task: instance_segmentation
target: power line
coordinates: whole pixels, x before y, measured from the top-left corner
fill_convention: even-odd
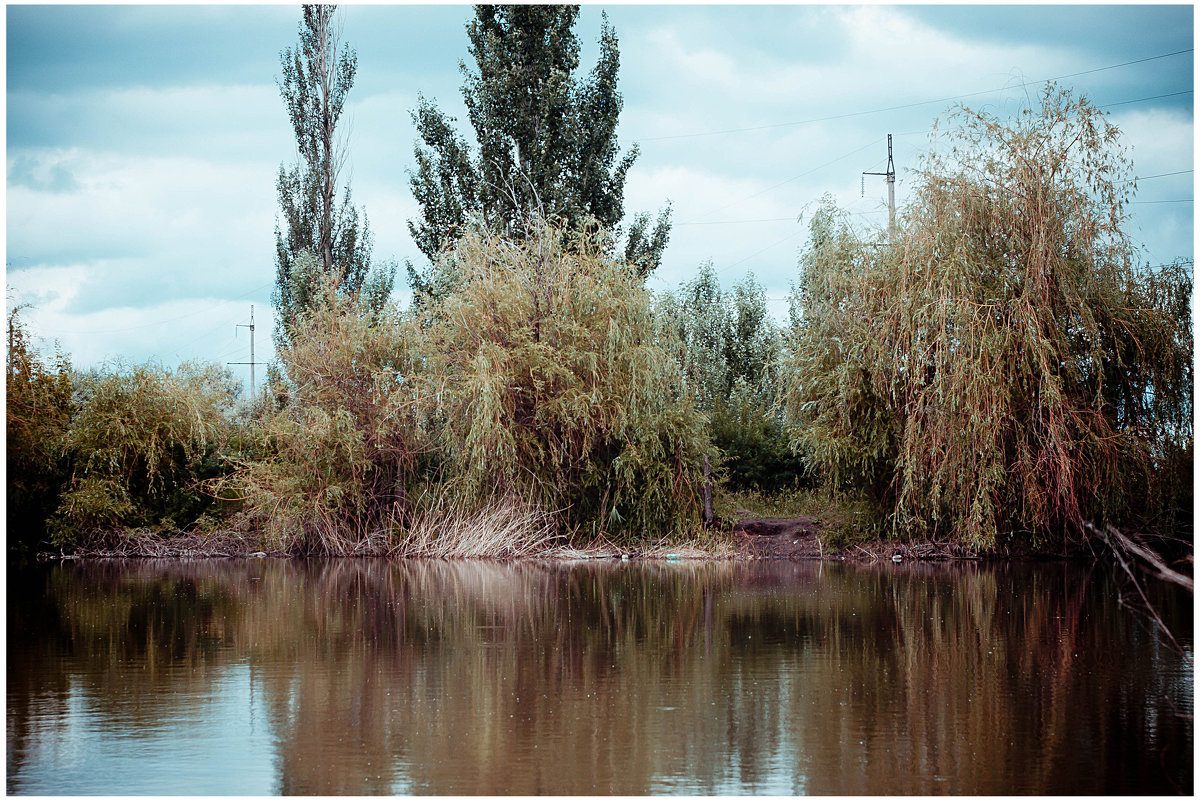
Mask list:
[[[767,187],[720,207],[711,210],[693,219],[694,222],[712,214],[725,210],[761,195],[832,165],[853,155],[877,143],[875,139],[830,161]],[[690,223],[676,223],[680,224],[692,224]]]
[[[767,218],[736,220],[702,221],[675,223],[679,225],[722,225],[752,223],[779,222],[787,221],[792,222],[799,221],[797,216],[789,217]]]
[[[1193,90],[1184,90],[1182,91],[1123,101],[1102,105],[1098,108],[1109,108],[1117,106],[1135,103],[1184,95],[1193,93]]]
[[[711,210],[692,219],[693,221],[673,223],[677,225],[704,224],[699,222],[702,218],[738,205],[745,201],[766,193],[794,181],[828,167],[876,144],[878,140],[873,140],[818,166],[745,196],[728,204]],[[906,136],[925,132],[922,130],[900,133],[895,136]]]
[[[1006,90],[1021,88],[1133,65],[1193,52],[1193,48],[1186,49],[1107,66],[1035,81],[1028,81],[965,94],[869,110],[853,112],[798,121],[740,128],[642,138],[641,143],[688,138],[695,138],[789,127],[901,110],[938,103],[944,103]],[[1125,101],[1113,105],[1146,101],[1156,97]],[[1188,92],[1182,92],[1158,97],[1167,97]]]
[[[1183,170],[1146,176],[1136,176],[1126,183],[1134,181],[1141,181],[1159,178],[1193,173],[1194,169],[1189,169],[1187,170]]]
[[[1195,200],[1191,198],[1185,199],[1176,199],[1158,200],[1130,201],[1130,204],[1160,204],[1183,203],[1191,203]]]
[[[797,237],[804,233],[803,228],[784,238],[773,243],[739,260],[714,271],[714,275],[718,275],[784,243]]]
[[[180,345],[181,350],[190,346],[201,339],[211,335],[212,332],[228,324],[227,320],[218,323],[202,332],[195,337]],[[241,298],[233,298],[237,300]],[[235,327],[235,335],[236,333],[236,325]],[[221,356],[222,358],[226,356]]]
[[[734,220],[696,221],[673,223],[677,226],[724,225],[760,223],[795,222],[799,219],[796,215],[787,217],[761,218]],[[1130,183],[1134,181],[1142,181],[1186,174],[1192,174],[1195,170],[1189,169],[1144,176],[1137,176],[1122,183]],[[1169,200],[1167,201],[1132,201],[1135,202],[1191,202],[1187,200]],[[882,209],[877,211],[857,212],[855,214],[871,214],[884,213]],[[776,184],[775,187],[770,187],[759,192],[760,194],[783,184]],[[885,158],[880,164],[886,164]]]

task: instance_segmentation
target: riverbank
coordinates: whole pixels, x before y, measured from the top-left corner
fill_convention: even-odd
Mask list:
[[[705,531],[689,537],[663,538],[640,544],[620,544],[600,539],[581,544],[568,544],[551,538],[518,554],[500,550],[482,555],[441,555],[377,537],[365,539],[359,548],[340,557],[356,558],[471,558],[495,560],[776,560],[828,560],[861,562],[919,560],[929,561],[1032,558],[1095,557],[1090,551],[1064,554],[1032,551],[979,553],[953,543],[868,540],[842,545],[830,544],[843,537],[834,536],[823,521],[807,514],[794,517],[747,517],[722,530]],[[111,532],[91,538],[90,544],[56,552],[42,551],[39,560],[109,559],[113,558],[230,559],[320,557],[328,554],[281,550],[264,544],[263,538],[232,530],[192,532],[139,529]]]

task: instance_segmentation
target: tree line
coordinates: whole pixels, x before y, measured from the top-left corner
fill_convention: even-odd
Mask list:
[[[1014,120],[960,108],[944,121],[952,147],[928,155],[892,237],[858,229],[828,200],[812,215],[785,325],[776,323],[753,276],[723,289],[709,264],[674,292],[655,294],[644,286],[670,239],[670,206],[626,220],[622,188],[638,151],[617,146],[619,40],[605,19],[597,64],[581,77],[575,6],[478,6],[466,30],[474,65],[459,64],[473,142],[429,99],[418,100],[411,189],[422,211],[408,228],[429,264],[405,266],[414,302],[402,310],[390,297],[397,265],[374,262],[369,224],[339,176],[347,152],[336,128],[358,67],[354,51],[341,41],[333,6],[304,6],[298,45],[283,52],[279,88],[296,136],[298,160],[279,169],[275,304],[277,357],[263,393],[246,399],[228,372],[211,365],[112,365],[85,374],[35,354],[17,308],[8,313],[9,542],[69,546],[141,528],[251,538],[257,545],[302,553],[437,552],[430,542],[484,536],[490,509],[521,510],[492,525],[496,555],[513,554],[521,541],[646,540],[698,532],[706,463],[716,465],[718,493],[819,494],[829,503],[866,509],[852,521],[859,535],[946,539],[980,551],[1015,547],[1064,548],[1086,544],[1090,522],[1168,532],[1190,531],[1192,490],[1192,262],[1147,267],[1126,230],[1133,167],[1116,128],[1086,99],[1052,85]]]

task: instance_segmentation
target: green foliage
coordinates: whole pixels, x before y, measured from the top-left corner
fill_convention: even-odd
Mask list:
[[[117,366],[85,378],[80,388],[78,405],[62,443],[72,466],[70,479],[51,524],[54,543],[65,544],[92,530],[164,524],[179,528],[191,522],[210,504],[199,488],[202,481],[216,476],[221,466],[215,454],[229,427],[226,416],[236,396],[237,385],[225,368],[188,362],[173,372],[157,365]]]
[[[70,374],[70,365],[65,355],[58,353],[52,363],[41,358],[33,348],[26,328],[20,317],[20,306],[8,313],[8,343],[6,369],[6,525],[10,548],[31,546],[45,539],[45,521],[57,504],[57,497],[67,473],[61,454],[61,439],[65,434],[72,410]]]
[[[685,393],[681,375],[672,354],[660,344],[671,336],[661,328],[649,295],[630,265],[610,257],[611,243],[597,235],[572,232],[537,221],[518,241],[472,227],[439,267],[456,275],[455,288],[442,302],[421,310],[427,404],[442,421],[440,445],[447,461],[449,485],[465,499],[510,496],[528,498],[536,505],[560,513],[564,530],[627,536],[686,528],[698,518],[702,458],[709,450],[703,419]]]
[[[781,402],[791,424],[791,447],[819,467],[830,489],[862,489],[884,506],[889,505],[897,455],[898,424],[887,392],[877,388],[891,353],[880,338],[880,321],[887,313],[877,304],[884,295],[880,288],[888,279],[888,271],[877,262],[878,250],[861,245],[846,221],[827,201],[814,215],[810,223],[810,243],[801,258],[799,283],[793,296],[792,320],[783,357]]]
[[[1153,271],[1138,266],[1135,247],[1123,230],[1132,174],[1117,131],[1089,102],[1048,86],[1038,109],[1026,109],[1010,124],[963,108],[948,136],[953,146],[929,157],[894,247],[861,245],[843,222],[827,210],[814,219],[812,242],[803,259],[799,309],[791,335],[786,408],[797,427],[793,443],[807,451],[834,478],[870,486],[892,511],[894,525],[910,532],[945,532],[971,547],[990,548],[1001,531],[1064,544],[1090,521],[1114,521],[1142,514],[1165,454],[1192,446],[1191,272],[1177,265]]]
[[[723,292],[710,263],[705,263],[696,278],[684,284],[676,294],[663,299],[661,312],[672,321],[679,344],[678,356],[689,391],[697,405],[708,414],[713,444],[722,451],[725,477],[731,488],[774,490],[793,488],[809,481],[801,458],[790,451],[787,435],[775,406],[780,332],[768,313],[764,289],[750,276],[734,286],[731,292]]]
[[[432,102],[422,97],[413,116],[422,144],[415,147],[416,169],[411,175],[411,186],[422,216],[408,225],[418,247],[433,262],[467,230],[469,217],[478,217],[491,229],[511,238],[523,236],[531,220],[541,215],[572,230],[595,221],[603,229],[614,230],[624,216],[623,192],[626,175],[638,155],[636,146],[620,156],[615,133],[622,104],[617,87],[619,56],[617,36],[605,19],[601,32],[599,60],[586,81],[572,77],[579,65],[579,42],[572,30],[578,15],[578,6],[533,5],[517,6],[478,5],[467,29],[475,70],[459,63],[464,79],[462,91],[478,146],[477,152],[455,131],[455,120],[442,113]],[[626,241],[625,258],[643,276],[657,267],[669,236],[670,207],[661,212],[651,233],[648,215],[636,215]],[[410,267],[410,280],[417,296],[436,296],[431,273],[422,276]]]
[[[342,554],[353,552],[375,533],[404,518],[409,506],[405,495],[424,441],[416,411],[418,396],[411,376],[416,367],[412,355],[414,333],[388,308],[371,311],[376,300],[363,293],[348,295],[327,279],[314,291],[319,300],[297,321],[292,344],[278,353],[287,377],[277,376],[273,391],[277,398],[260,423],[260,441],[250,448],[261,456],[245,460],[229,484],[246,502],[252,523],[266,532],[275,545],[285,549]]]
[[[785,427],[772,407],[764,402],[759,388],[753,386],[743,377],[739,376],[729,397],[715,406],[709,413],[713,444],[724,454],[721,465],[727,483],[734,488],[780,491],[812,486],[812,479],[802,456],[792,452]]]
[[[369,277],[372,241],[365,214],[360,224],[358,210],[351,204],[349,185],[345,189],[340,205],[336,202],[337,178],[345,159],[344,144],[337,139],[336,128],[356,72],[356,54],[346,45],[338,53],[338,33],[333,21],[334,5],[304,5],[299,46],[281,53],[283,75],[278,84],[289,114],[298,147],[299,161],[290,169],[281,166],[276,184],[285,227],[276,226],[276,284],[272,299],[277,311],[276,342],[281,348],[290,342],[291,326],[312,301],[311,280],[307,288],[300,283],[315,269],[324,275],[335,276],[343,290],[354,295],[368,282],[386,296],[391,287],[395,266],[380,267]],[[313,263],[301,263],[306,254]]]

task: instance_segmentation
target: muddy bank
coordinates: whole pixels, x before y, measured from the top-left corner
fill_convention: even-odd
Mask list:
[[[829,559],[866,561],[887,560],[921,560],[980,559],[980,554],[956,544],[940,542],[909,543],[878,541],[841,548],[831,548],[828,543],[828,534],[821,520],[807,515],[793,518],[750,518],[739,521],[732,529],[740,548],[753,558],[794,559],[798,560]],[[1029,554],[996,554],[1000,557],[1022,557]]]
[[[561,541],[515,559],[700,559],[705,560],[760,559],[870,561],[889,560],[954,560],[1095,557],[1096,553],[1080,552],[1070,554],[1004,550],[982,554],[953,543],[874,541],[841,548],[829,546],[829,532],[821,520],[807,515],[790,518],[745,518],[734,524],[727,537],[710,538],[707,544],[658,540],[640,545],[618,545],[604,541],[577,546],[565,545]],[[41,552],[39,560],[91,558],[291,558],[317,554],[276,550],[257,537],[222,530],[205,534],[140,530],[96,536],[91,545],[58,552]],[[365,542],[361,551],[347,556],[405,558],[405,553],[378,540]]]

